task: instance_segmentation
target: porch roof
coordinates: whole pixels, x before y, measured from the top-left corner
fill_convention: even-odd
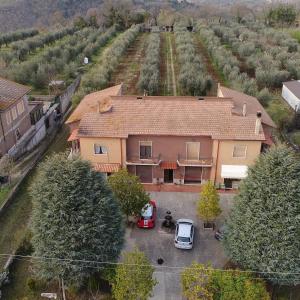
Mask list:
[[[118,163],[97,163],[96,165],[95,163],[94,169],[95,171],[103,173],[112,173],[117,172],[121,169],[121,165]]]
[[[174,170],[178,168],[177,162],[173,162],[163,161],[162,163],[161,161],[160,167],[163,169],[169,169]]]

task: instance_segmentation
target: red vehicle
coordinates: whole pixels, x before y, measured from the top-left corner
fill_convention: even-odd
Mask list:
[[[154,200],[149,200],[151,201],[147,204],[146,204],[144,208],[142,209],[141,214],[137,223],[137,226],[140,228],[152,228],[155,226],[156,214],[156,204]]]

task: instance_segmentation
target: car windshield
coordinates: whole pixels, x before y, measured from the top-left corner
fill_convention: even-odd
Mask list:
[[[151,219],[153,212],[152,214],[153,210],[153,206],[151,204],[147,204],[142,210],[141,215],[142,219],[147,220]]]
[[[188,237],[182,237],[178,236],[178,241],[188,243],[190,242],[190,238]]]

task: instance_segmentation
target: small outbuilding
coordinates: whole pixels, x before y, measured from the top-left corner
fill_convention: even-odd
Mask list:
[[[297,112],[300,112],[300,80],[296,80],[292,81],[286,82],[283,83],[282,94],[283,99]]]

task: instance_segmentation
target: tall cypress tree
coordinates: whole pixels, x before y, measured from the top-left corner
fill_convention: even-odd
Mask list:
[[[55,258],[53,259],[40,259],[36,265],[37,273],[39,277],[47,279],[62,278],[68,283],[78,285],[98,269],[102,270],[103,264],[83,262],[78,260],[91,261],[117,261],[123,244],[124,231],[122,224],[122,215],[118,203],[114,197],[112,192],[102,175],[92,170],[89,163],[78,159],[68,160],[65,154],[56,154],[45,161],[39,168],[39,172],[31,191],[33,206],[32,228],[33,236],[34,255],[40,257]]]
[[[272,147],[267,153],[260,156],[256,163],[248,172],[248,176],[241,185],[239,194],[236,198],[234,206],[227,224],[228,226],[224,241],[225,248],[232,260],[239,264],[244,268],[264,273],[265,277],[275,283],[290,285],[299,283],[300,279],[300,169],[300,161],[290,149],[284,146]]]

